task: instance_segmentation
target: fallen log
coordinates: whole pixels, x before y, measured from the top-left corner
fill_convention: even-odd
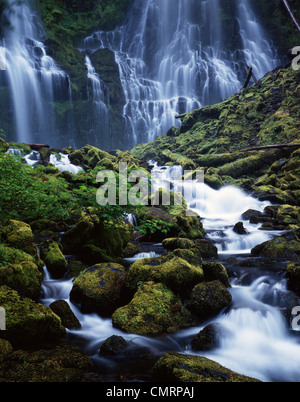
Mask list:
[[[289,144],[279,144],[260,146],[258,146],[247,148],[240,151],[250,151],[261,150],[265,150],[277,148],[289,148],[293,147],[296,148],[300,148],[300,143],[293,143]]]
[[[296,26],[299,31],[300,31],[300,27],[294,15],[293,14],[291,9],[287,1],[288,0],[283,0],[284,3],[290,15]]]
[[[253,73],[253,71],[252,67],[250,67],[247,74],[247,77],[244,84],[243,89],[246,89],[248,86]]]

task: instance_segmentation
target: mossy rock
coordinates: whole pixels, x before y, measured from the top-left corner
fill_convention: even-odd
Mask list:
[[[17,292],[5,286],[0,286],[0,305],[5,309],[6,315],[6,331],[1,331],[1,337],[9,341],[14,346],[35,347],[44,343],[57,342],[64,333],[64,329],[61,324],[61,319],[52,312],[50,308],[35,302],[28,298],[21,298]]]
[[[154,378],[160,381],[186,383],[193,383],[204,382],[208,383],[241,382],[241,383],[248,382],[260,382],[258,380],[236,373],[224,367],[219,364],[204,357],[199,356],[185,355],[173,352],[167,352],[156,363],[153,370]]]
[[[212,323],[207,325],[207,326],[192,338],[191,344],[192,350],[197,351],[209,351],[215,349],[220,346],[222,338],[225,330],[220,323]]]
[[[90,145],[86,145],[79,150],[75,150],[69,154],[69,159],[73,164],[82,166],[85,170],[93,170],[103,160],[111,161],[112,163],[116,161],[116,157],[113,156],[108,153]]]
[[[300,263],[294,262],[290,262],[287,266],[287,276],[288,280],[289,288],[293,291],[299,296],[300,296]]]
[[[0,267],[0,285],[5,285],[18,292],[21,296],[30,298],[34,300],[39,300],[41,293],[41,283],[43,277],[36,264],[32,262],[28,261],[24,261],[17,264],[12,264],[8,266],[4,266]]]
[[[7,266],[13,264],[18,264],[22,262],[27,261],[34,263],[35,263],[35,258],[32,256],[26,253],[21,250],[15,248],[9,247],[3,244],[0,244],[0,266]]]
[[[142,252],[142,251],[141,247],[137,244],[136,244],[129,242],[125,248],[124,247],[123,253],[123,257],[125,258],[129,258],[134,256]]]
[[[31,226],[28,224],[20,221],[14,220],[9,220],[5,225],[1,233],[1,236],[4,242],[5,242],[10,246],[21,250],[35,258],[36,263],[40,264],[37,246],[34,241],[34,237]]]
[[[232,301],[232,297],[230,292],[227,289],[220,281],[216,280],[217,281],[207,282],[201,283],[195,286],[193,290],[190,298],[186,307],[195,314],[200,320],[204,320],[210,318],[219,314],[222,310],[230,305]]]
[[[10,147],[10,146],[4,139],[0,138],[0,153],[6,153]]]
[[[102,355],[116,355],[118,354],[128,347],[128,344],[124,338],[120,336],[113,335],[104,341],[100,348],[99,353]]]
[[[300,258],[300,234],[298,230],[283,235],[275,238],[271,240],[258,245],[251,250],[252,255],[256,256],[260,256],[270,258],[276,258],[285,259],[296,260]]]
[[[12,345],[7,340],[3,339],[0,338],[0,364],[4,359],[5,357],[11,353],[12,353],[13,349]]]
[[[62,346],[57,346],[52,348],[33,351],[16,350],[9,354],[0,366],[0,377],[6,382],[41,383],[73,383],[80,380],[83,374],[90,371],[93,366],[91,359],[76,347]]]
[[[227,270],[224,265],[219,262],[206,262],[202,264],[202,268],[204,273],[204,280],[208,282],[216,280],[219,280],[225,286],[229,289],[230,285],[229,276]]]
[[[204,258],[213,259],[218,258],[218,250],[216,246],[210,241],[206,239],[196,239],[195,242],[195,244],[199,252],[203,259]]]
[[[168,288],[163,284],[149,281],[140,285],[131,302],[127,305],[116,310],[112,317],[112,325],[126,333],[138,334],[145,336],[154,336],[166,333],[174,332],[180,329],[188,327],[195,324],[191,314],[183,305],[179,298]]]
[[[58,300],[52,303],[49,306],[53,312],[61,319],[62,323],[63,326],[68,329],[77,329],[81,328],[81,325],[79,321],[71,309],[68,303],[64,300]]]
[[[203,280],[203,271],[200,265],[193,265],[186,260],[170,253],[169,255],[163,257],[142,259],[135,262],[130,267],[124,283],[125,287],[132,293],[136,291],[140,282],[145,282],[152,281],[165,284],[168,287],[176,294],[180,294],[182,296],[187,296],[195,285]]]
[[[162,244],[165,249],[173,251],[177,249],[189,249],[195,247],[195,243],[191,240],[190,239],[178,238],[168,238],[163,240]]]
[[[94,312],[105,317],[109,317],[116,309],[122,305],[122,287],[125,275],[125,270],[123,266],[113,263],[104,263],[93,266],[87,269],[75,279],[70,295],[70,300],[74,303],[78,305],[83,313],[90,313]]]
[[[61,250],[60,244],[57,242],[52,240],[48,240],[41,243],[40,246],[40,251],[41,257],[50,273],[54,279],[60,279],[64,277],[66,273],[68,268],[68,264]]]

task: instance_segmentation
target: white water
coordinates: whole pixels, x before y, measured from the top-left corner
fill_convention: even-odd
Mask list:
[[[55,112],[53,106],[53,101],[65,100],[66,94],[71,101],[71,88],[68,75],[60,69],[52,58],[47,55],[45,47],[41,40],[43,34],[43,30],[38,20],[37,14],[32,10],[28,2],[19,2],[15,0],[8,0],[8,7],[5,13],[9,26],[4,39],[5,57],[2,57],[1,63],[9,84],[13,104],[16,133],[14,141],[28,143],[34,142],[47,144],[55,141],[55,146],[59,146],[59,137],[56,130]],[[68,138],[70,143],[72,138]]]
[[[247,66],[253,67],[256,78],[260,78],[279,64],[274,48],[268,42],[266,33],[255,18],[249,1],[245,0],[238,1],[233,5],[232,16],[237,23],[235,27],[233,20],[231,30],[227,30],[228,21],[223,21],[224,5],[221,0],[135,0],[123,26],[117,28],[111,32],[96,32],[85,39],[84,48],[93,51],[100,48],[108,48],[114,51],[126,100],[124,116],[127,120],[131,138],[126,139],[133,145],[154,140],[158,135],[165,134],[170,127],[179,125],[176,115],[210,104],[216,103],[226,99],[233,94],[241,90],[247,73]],[[235,45],[231,45],[232,36],[227,37],[229,31],[239,39]],[[241,46],[240,50],[235,46]]]
[[[73,165],[70,161],[68,155],[60,153],[59,156],[55,154],[51,154],[50,157],[50,163],[52,164],[61,171],[67,171],[75,175],[85,170],[82,167]]]
[[[109,96],[109,89],[105,85],[103,81],[96,72],[89,57],[86,54],[85,63],[87,70],[87,76],[90,83],[90,88],[88,85],[88,101],[91,102],[91,111],[90,109],[88,118],[89,122],[89,134],[88,143],[96,145],[100,145],[109,142],[111,136],[110,123]]]

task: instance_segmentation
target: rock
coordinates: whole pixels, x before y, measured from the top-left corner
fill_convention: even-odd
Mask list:
[[[112,317],[113,326],[127,333],[131,333],[146,336],[155,336],[164,333],[174,332],[180,329],[189,327],[194,324],[191,313],[185,308],[179,298],[162,283],[146,282],[140,285],[131,302],[127,305],[116,310]]]
[[[299,242],[300,234],[299,228],[298,230],[291,232],[275,238],[271,240],[258,245],[251,250],[252,255],[256,256],[260,256],[270,258],[284,258],[292,260],[299,259],[300,255],[300,240]]]
[[[80,380],[84,373],[91,370],[93,366],[92,360],[76,347],[61,346],[57,346],[52,348],[32,351],[18,350],[14,351],[7,356],[4,362],[0,366],[0,378],[6,382],[43,383],[73,383]]]
[[[82,166],[85,170],[94,169],[103,159],[112,161],[112,163],[116,161],[116,158],[108,153],[90,145],[87,145],[78,150],[72,151],[69,155],[70,162],[74,164]]]
[[[11,353],[12,353],[13,349],[12,345],[7,341],[5,339],[1,339],[0,337],[0,365],[1,363],[5,357]]]
[[[198,249],[200,254],[202,258],[218,258],[218,250],[216,246],[208,240],[204,239],[197,239],[196,241],[195,239],[195,244]]]
[[[300,263],[294,262],[290,262],[287,266],[287,275],[289,288],[293,291],[299,296],[300,296]]]
[[[160,381],[166,382],[193,383],[203,382],[207,383],[222,382],[260,382],[258,380],[236,373],[224,367],[219,364],[201,356],[183,355],[173,352],[168,352],[163,355],[156,363],[153,370],[154,379]]]
[[[201,266],[192,265],[190,262],[171,253],[162,257],[150,258],[139,260],[131,265],[124,284],[127,289],[132,293],[136,291],[140,282],[146,282],[151,281],[163,283],[171,289],[174,293],[186,296],[196,284],[203,281],[203,271]]]
[[[95,312],[102,316],[109,317],[122,303],[122,288],[125,275],[125,268],[119,264],[113,263],[104,263],[93,266],[87,269],[74,280],[73,286],[70,295],[70,300],[74,303],[79,305],[82,312],[85,313],[90,313]]]
[[[134,256],[142,252],[141,247],[136,244],[129,242],[125,248],[124,247],[123,253],[123,257],[125,258],[129,258]]]
[[[68,303],[64,300],[58,300],[52,303],[49,306],[53,312],[58,316],[60,317],[63,326],[68,329],[77,329],[81,328],[81,325],[79,321],[71,309]]]
[[[0,267],[0,286],[5,285],[18,292],[21,296],[30,298],[34,300],[39,300],[41,293],[41,284],[43,277],[36,264],[30,261],[24,261],[17,264],[12,264],[8,266],[4,266]]]
[[[68,264],[61,250],[60,245],[58,242],[51,240],[40,243],[40,251],[41,257],[50,273],[54,279],[59,279],[63,278],[67,271]]]
[[[19,249],[30,255],[34,257],[37,264],[41,263],[40,262],[37,245],[34,242],[34,236],[30,225],[20,221],[13,220],[9,220],[5,225],[1,232],[1,236],[4,242],[8,244],[11,247]]]
[[[220,346],[220,342],[224,331],[224,329],[221,324],[213,323],[208,325],[196,335],[194,337],[191,342],[191,346],[194,351],[209,351],[216,348]]]
[[[57,341],[64,333],[64,329],[58,316],[54,314],[50,308],[26,298],[21,298],[17,292],[5,286],[0,286],[0,305],[6,310],[6,331],[1,331],[1,337],[9,341],[14,346],[35,347],[47,342],[51,343]]]
[[[165,249],[173,251],[177,249],[189,249],[195,247],[195,243],[191,240],[190,239],[178,238],[167,238],[162,241],[162,244]]]
[[[207,262],[209,263],[204,263],[203,262],[202,267],[204,274],[204,281],[211,282],[209,281],[219,280],[224,286],[228,288],[230,287],[230,283],[228,273],[225,267],[219,262]]]
[[[232,301],[232,297],[230,293],[224,285],[219,281],[209,282],[201,283],[195,286],[193,290],[190,298],[187,304],[187,308],[197,316],[200,320],[204,320],[214,316],[220,313],[224,308],[229,306]]]
[[[244,226],[243,222],[239,222],[236,224],[235,225],[233,229],[234,232],[240,235],[244,235],[248,234],[248,233],[244,227]]]
[[[128,347],[128,345],[126,341],[123,337],[114,335],[104,341],[100,348],[99,353],[102,355],[115,355],[122,351]]]

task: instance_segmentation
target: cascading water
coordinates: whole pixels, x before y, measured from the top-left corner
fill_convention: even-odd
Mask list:
[[[38,21],[37,15],[32,10],[28,2],[20,2],[13,0],[8,0],[7,8],[5,14],[8,24],[4,40],[5,51],[2,57],[2,62],[10,89],[14,112],[16,131],[15,138],[16,142],[53,144],[53,146],[60,146],[60,136],[56,129],[55,112],[52,102],[72,99],[70,82],[68,75],[60,69],[52,58],[47,55],[44,45],[41,41],[43,30]],[[64,133],[65,138],[63,142],[72,144],[71,133]]]
[[[89,134],[88,143],[100,146],[102,144],[111,142],[110,116],[109,107],[109,90],[106,88],[104,83],[96,72],[89,57],[86,54],[85,63],[88,72],[87,76],[91,86],[91,90],[88,86],[88,101],[91,102],[91,109],[89,112]]]
[[[120,75],[126,99],[124,114],[130,131],[129,146],[137,143],[153,141],[158,135],[164,134],[173,126],[179,126],[176,115],[210,104],[224,100],[241,89],[247,73],[247,66],[253,67],[256,78],[260,78],[279,64],[274,50],[266,40],[266,36],[256,19],[247,0],[236,1],[230,14],[232,26],[228,30],[228,22],[224,17],[224,4],[218,0],[135,0],[123,26],[111,32],[96,32],[84,40],[84,49],[94,51],[100,48],[108,48],[115,52],[116,61],[119,65]],[[235,36],[235,45],[230,44]]]

